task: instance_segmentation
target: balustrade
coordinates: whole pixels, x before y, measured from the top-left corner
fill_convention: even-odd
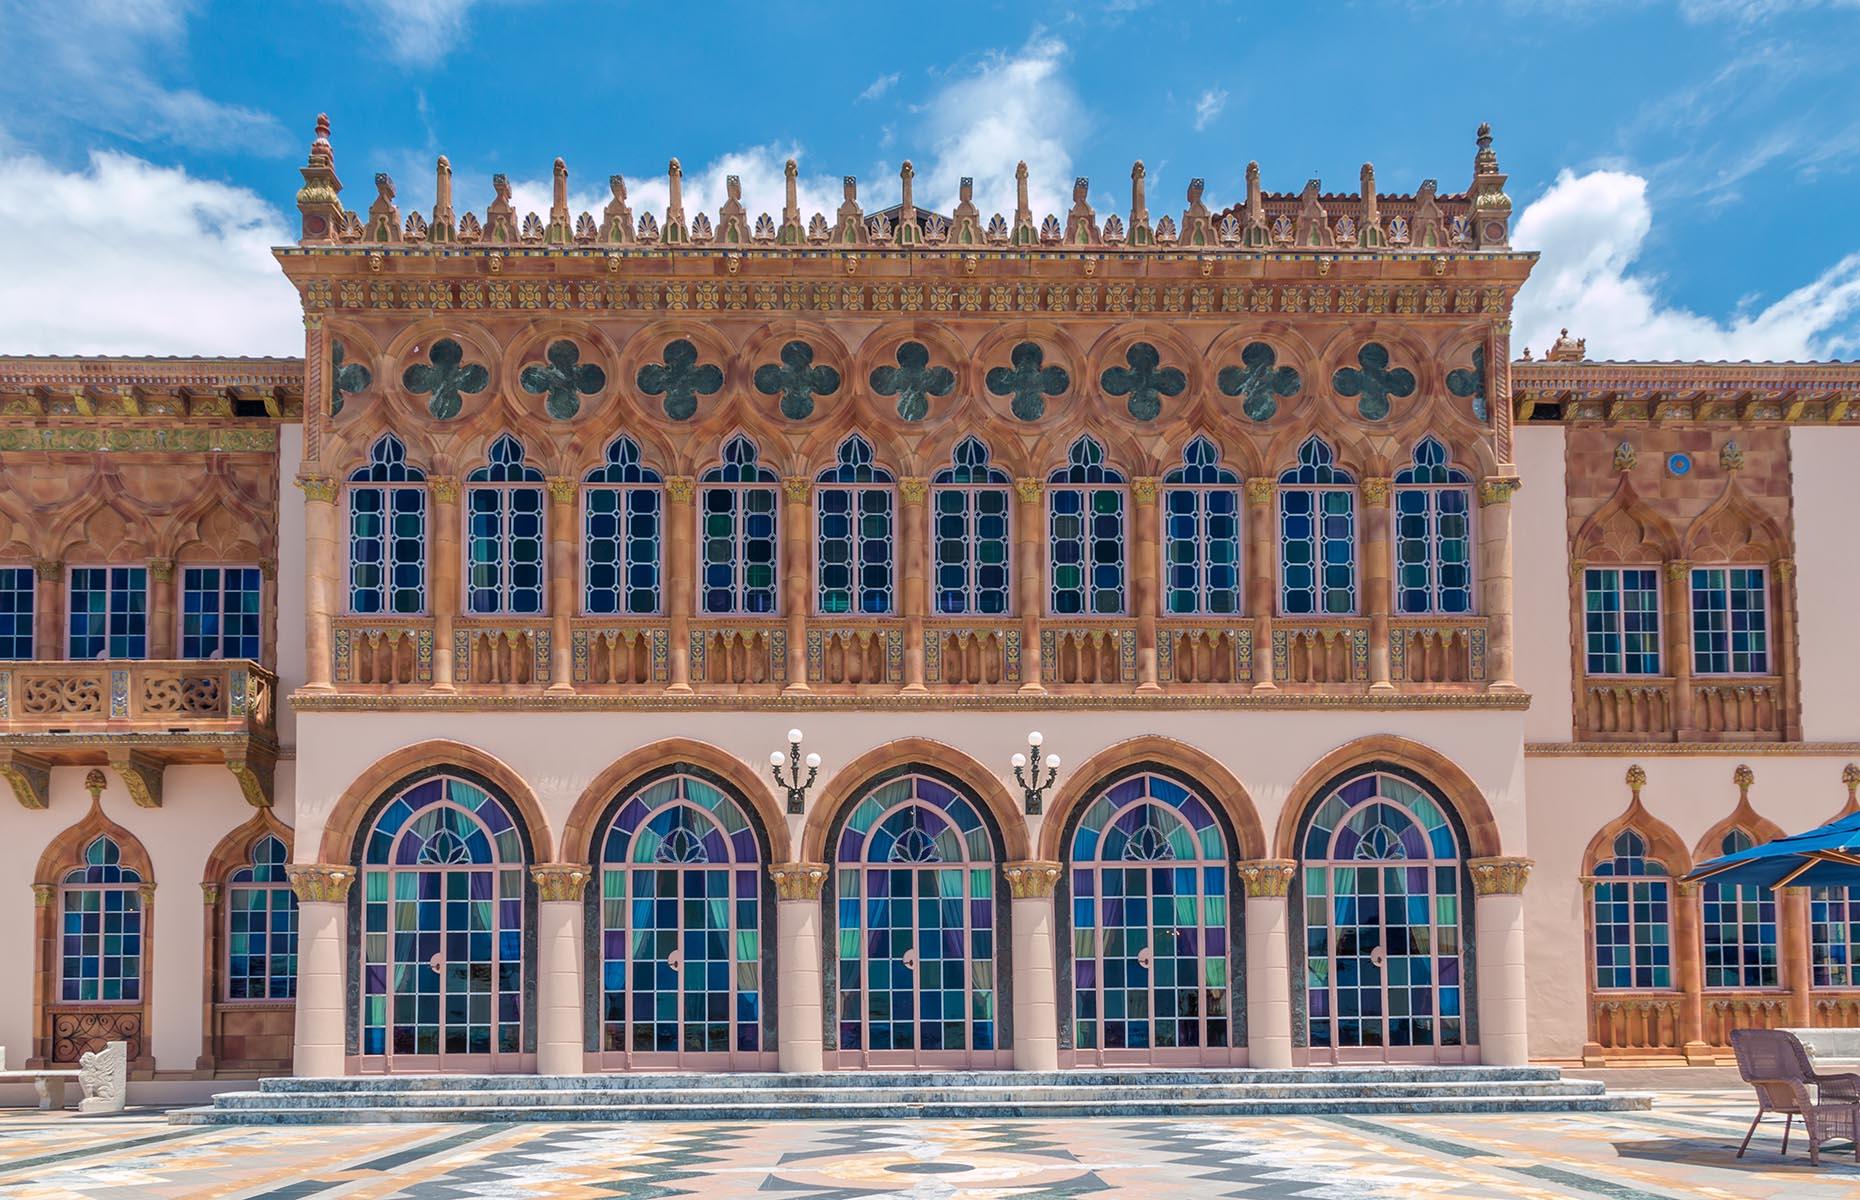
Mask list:
[[[1810,1007],[1810,1024],[1815,1027],[1832,1028],[1849,1028],[1860,1026],[1860,991],[1834,994],[1814,994]]]
[[[1789,998],[1786,994],[1768,993],[1708,994],[1704,1008],[1704,1040],[1713,1047],[1724,1048],[1730,1045],[1730,1032],[1735,1029],[1754,1028],[1763,1029],[1782,1028],[1791,1025],[1789,1014]]]
[[[429,684],[433,682],[434,650],[434,629],[432,619],[411,618],[400,621],[385,621],[373,618],[339,618],[334,624],[334,666],[332,678],[336,684],[379,686]]]
[[[822,621],[807,628],[807,674],[810,685],[897,685],[903,682],[904,629],[897,623]]]
[[[1157,638],[1159,682],[1180,684],[1245,685],[1253,682],[1253,631],[1250,625],[1218,625],[1167,621],[1159,623]]]
[[[1582,724],[1588,734],[1602,740],[1614,739],[1631,740],[1653,735],[1671,737],[1674,730],[1674,682],[1671,678],[1645,677],[1636,679],[1589,680],[1581,693]]]
[[[455,684],[516,686],[545,685],[549,682],[552,648],[552,629],[548,622],[517,623],[506,620],[490,621],[460,618],[454,622],[452,654]]]
[[[1390,642],[1391,679],[1396,683],[1429,684],[1485,683],[1487,679],[1487,631],[1485,621],[1475,618],[1401,618],[1391,621]]]
[[[1282,685],[1342,685],[1366,683],[1369,677],[1370,622],[1366,619],[1337,619],[1321,620],[1275,619],[1272,628],[1272,649],[1275,680]]]
[[[1040,629],[1041,653],[1047,685],[1131,685],[1137,681],[1137,628],[1132,624],[1043,624]]]
[[[1021,663],[1022,627],[1019,621],[988,622],[969,620],[957,622],[927,622],[924,637],[925,681],[931,687],[988,687],[998,685],[1017,687],[1022,683]]]
[[[1640,1056],[1679,1055],[1682,1051],[1681,1011],[1682,997],[1677,993],[1633,994],[1608,993],[1594,999],[1592,1019],[1593,1045],[1609,1056]]]
[[[620,686],[665,685],[670,679],[669,659],[670,635],[665,626],[620,626],[603,622],[583,621],[576,624],[571,632],[572,679],[575,685]]]
[[[730,618],[723,620],[692,620],[690,637],[690,674],[693,683],[720,686],[786,685],[787,681],[787,626],[780,620]]]
[[[1693,725],[1701,735],[1764,739],[1781,738],[1782,680],[1776,676],[1758,676],[1729,679],[1694,679],[1692,717]]]
[[[84,662],[19,663],[0,671],[0,715],[22,730],[102,731],[138,725],[164,729],[184,726],[190,730],[220,732],[271,731],[275,725],[276,676],[248,660],[104,660]]]

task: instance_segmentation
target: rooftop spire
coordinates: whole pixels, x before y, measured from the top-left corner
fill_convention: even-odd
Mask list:
[[[1029,203],[1028,182],[1028,168],[1025,160],[1017,162],[1015,175],[1016,183],[1016,205],[1012,233],[1012,242],[1016,245],[1033,245],[1038,241]]]
[[[1507,176],[1500,171],[1497,155],[1492,148],[1491,124],[1483,122],[1478,127],[1473,183],[1471,189],[1473,211],[1472,218],[1474,244],[1481,248],[1508,248],[1508,227],[1513,208],[1511,198],[1503,191]]]
[[[297,195],[297,203],[301,216],[301,237],[304,242],[336,240],[343,228],[344,214],[340,199],[341,184],[334,170],[333,150],[329,141],[330,123],[327,114],[318,114],[306,164],[301,170],[303,182]]]
[[[803,228],[798,204],[797,189],[798,166],[795,159],[789,157],[784,164],[784,199],[781,226],[777,241],[784,245],[800,245],[803,239]]]
[[[1132,189],[1128,236],[1130,246],[1143,246],[1153,243],[1153,232],[1147,208],[1146,195],[1146,169],[1142,160],[1135,160],[1131,170]]]
[[[568,172],[564,159],[558,157],[554,160],[552,172],[552,198],[549,221],[545,237],[546,243],[552,245],[569,245],[572,241],[572,228],[568,202]]]
[[[679,159],[673,157],[668,163],[668,203],[661,238],[665,243],[676,244],[688,241],[688,231],[682,197],[682,167]]]
[[[429,240],[435,242],[450,242],[456,240],[456,223],[452,191],[452,171],[448,158],[441,154],[436,160],[435,199],[429,231]]]

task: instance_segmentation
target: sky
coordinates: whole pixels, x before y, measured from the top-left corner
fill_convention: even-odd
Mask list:
[[[609,173],[626,175],[635,207],[663,212],[667,160],[682,160],[688,208],[717,209],[726,174],[740,174],[749,212],[780,212],[782,161],[798,158],[804,212],[837,208],[841,175],[856,175],[867,212],[896,202],[900,161],[914,161],[918,202],[949,210],[960,176],[973,176],[982,212],[1012,211],[1014,163],[1028,162],[1035,215],[1065,212],[1073,177],[1086,174],[1099,212],[1128,210],[1131,161],[1146,162],[1152,212],[1179,211],[1189,178],[1203,176],[1213,208],[1243,196],[1245,163],[1258,160],[1267,190],[1295,191],[1314,176],[1329,190],[1354,191],[1362,162],[1374,162],[1382,192],[1411,192],[1427,177],[1456,192],[1470,181],[1476,124],[1490,120],[1515,204],[1513,243],[1543,253],[1514,315],[1513,347],[1541,350],[1567,325],[1598,359],[1801,359],[1860,358],[1860,114],[1860,0],[1361,0],[1296,4],[1173,0],[906,4],[552,2],[548,0],[245,0],[0,0],[0,354],[301,354],[302,320],[269,248],[295,239],[294,196],[316,113],[328,112],[347,206],[366,212],[376,170],[394,176],[402,210],[431,208],[435,156],[451,157],[458,207],[483,212],[494,171],[510,175],[521,208],[546,211],[551,160],[567,159],[574,208],[600,211]]]

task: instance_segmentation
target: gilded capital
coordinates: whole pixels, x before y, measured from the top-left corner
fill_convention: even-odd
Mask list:
[[[1296,863],[1290,860],[1242,860],[1236,866],[1247,898],[1282,898],[1287,896],[1296,871]]]
[[[768,870],[780,900],[819,900],[829,869],[824,863],[783,863],[769,865]]]
[[[1670,583],[1679,584],[1684,582],[1690,569],[1691,564],[1683,560],[1671,560],[1664,564],[1665,576]]]
[[[1478,490],[1479,500],[1482,507],[1487,507],[1509,503],[1512,497],[1522,486],[1521,480],[1514,478],[1505,478],[1495,477],[1481,480]]]
[[[899,492],[901,501],[908,505],[922,505],[927,497],[929,482],[927,478],[917,477],[907,477],[899,480]]]
[[[339,489],[339,482],[331,476],[299,476],[295,481],[304,494],[306,501],[313,502],[332,503],[336,501]]]
[[[590,868],[579,864],[550,863],[533,865],[530,872],[537,888],[539,901],[579,901],[591,876]]]
[[[32,887],[35,907],[50,907],[54,902],[57,892],[57,885],[48,883],[34,883]]]
[[[166,557],[158,557],[147,560],[150,579],[155,582],[172,582],[174,577],[175,559]]]
[[[1133,477],[1130,482],[1130,491],[1133,502],[1139,505],[1150,505],[1156,502],[1158,487],[1158,479],[1154,477]]]
[[[34,569],[38,577],[43,580],[56,581],[61,579],[65,564],[62,560],[50,559],[41,559],[34,562]]]
[[[1504,856],[1473,859],[1468,862],[1468,868],[1472,876],[1476,896],[1522,894],[1534,861],[1528,858]]]
[[[221,886],[217,883],[203,882],[201,886],[205,906],[210,908],[218,904],[221,894]]]
[[[1780,580],[1786,583],[1792,579],[1795,573],[1795,564],[1793,559],[1785,558],[1776,560],[1774,565]]]
[[[789,502],[803,503],[808,501],[811,496],[812,481],[807,476],[784,476],[782,482],[785,496]]]
[[[456,503],[459,497],[460,482],[456,476],[433,475],[428,477],[428,486],[430,494],[435,503]]]
[[[553,500],[557,503],[566,504],[573,503],[578,493],[578,483],[573,477],[550,477],[547,481],[547,486]]]
[[[1270,477],[1251,477],[1244,482],[1247,502],[1254,506],[1264,506],[1271,503],[1275,489],[1275,483]]]
[[[694,479],[689,476],[670,476],[665,479],[665,493],[668,501],[674,503],[690,503],[694,497],[695,487]]]
[[[286,869],[294,893],[299,902],[315,902],[340,903],[344,901],[356,875],[355,869],[346,865],[326,864],[289,864]]]
[[[1391,480],[1387,477],[1364,477],[1360,483],[1360,490],[1365,506],[1371,508],[1383,508],[1388,505]]]
[[[1024,503],[1036,503],[1042,498],[1044,485],[1040,479],[1033,477],[1024,477],[1015,480],[1015,491],[1020,501]]]
[[[1048,898],[1053,896],[1062,872],[1062,865],[1055,861],[1031,860],[1007,863],[1004,867],[1004,873],[1009,886],[1011,897],[1015,899]]]

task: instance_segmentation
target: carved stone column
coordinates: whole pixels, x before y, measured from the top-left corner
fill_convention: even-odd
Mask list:
[[[338,613],[343,561],[338,533],[337,480],[327,476],[301,476],[297,481],[305,496],[306,565],[305,590],[306,691],[333,691],[331,650],[333,617]]]
[[[1481,1057],[1485,1065],[1518,1066],[1528,1063],[1527,986],[1523,893],[1533,862],[1527,858],[1509,856],[1473,859],[1467,864],[1474,883],[1478,997]]]
[[[1277,546],[1274,505],[1275,483],[1270,477],[1254,477],[1246,481],[1247,558],[1246,611],[1252,614],[1255,633],[1252,658],[1255,691],[1276,689],[1272,648],[1272,623],[1277,604],[1275,589]]]
[[[552,477],[546,482],[552,502],[549,515],[548,536],[550,554],[549,589],[551,621],[550,681],[547,691],[559,694],[573,693],[572,618],[577,611],[578,573],[575,553],[580,543],[576,503],[579,493],[577,481],[571,477]]]
[[[1778,712],[1782,738],[1787,741],[1801,741],[1800,703],[1797,686],[1797,675],[1799,668],[1799,649],[1797,642],[1795,600],[1795,562],[1791,559],[1778,559],[1774,565],[1775,581],[1773,587],[1776,635],[1772,656],[1773,672],[1779,676]],[[1785,889],[1794,893],[1802,889]]]
[[[1386,477],[1368,477],[1361,480],[1360,489],[1364,507],[1364,609],[1370,620],[1369,643],[1370,690],[1392,691],[1390,655],[1391,563],[1389,496],[1391,480]]]
[[[1487,689],[1505,691],[1516,690],[1515,666],[1512,524],[1511,497],[1521,484],[1514,478],[1487,478],[1479,484],[1480,601],[1487,627]]]
[[[65,563],[59,560],[48,559],[35,561],[36,586],[35,595],[36,611],[34,657],[44,660],[62,659],[68,656],[67,644],[63,636],[65,597]]]
[[[824,1068],[822,943],[820,933],[821,895],[830,867],[817,863],[771,864],[768,869],[777,892],[776,933],[781,965],[777,980],[777,1068],[784,1072],[817,1072]]]
[[[780,530],[782,569],[781,584],[787,631],[787,682],[785,692],[808,692],[806,641],[808,617],[812,606],[811,584],[814,541],[811,499],[811,482],[806,476],[789,476],[782,479],[785,501]]]
[[[1044,691],[1040,630],[1045,607],[1045,539],[1044,484],[1037,478],[1020,478],[1015,481],[1016,517],[1015,561],[1017,581],[1015,603],[1022,622],[1022,692]]]
[[[295,1005],[294,1074],[301,1077],[339,1077],[346,1073],[347,1024],[346,961],[347,894],[357,872],[349,866],[330,864],[292,864],[286,868],[298,903],[299,954],[297,995]]]
[[[203,882],[203,939],[204,961],[209,965],[203,970],[201,1054],[197,1057],[195,1071],[207,1078],[217,1068],[219,1047],[215,1034],[214,1013],[222,969],[214,965],[224,962],[225,949],[222,934],[225,924],[220,918],[219,905],[222,889],[217,882]]]
[[[1674,679],[1673,715],[1674,739],[1680,741],[1692,740],[1695,735],[1690,602],[1690,562],[1672,560],[1665,563],[1662,599],[1662,621],[1666,631],[1663,649],[1667,672]]]
[[[428,482],[431,511],[428,601],[434,624],[434,647],[432,691],[454,691],[454,623],[461,601],[461,518],[459,506],[459,479],[448,476],[430,476]]]
[[[1133,609],[1137,622],[1137,658],[1138,690],[1159,691],[1157,645],[1160,602],[1159,549],[1159,517],[1157,507],[1158,480],[1152,476],[1131,479],[1130,493],[1133,504],[1132,549],[1132,589]]]
[[[584,1071],[583,975],[583,892],[592,872],[580,864],[550,863],[530,867],[538,893],[537,948],[537,1073],[544,1075],[578,1075]]]
[[[1055,890],[1063,868],[1059,862],[1035,860],[1009,863],[1003,868],[1011,894],[1011,916],[1014,972],[1012,1053],[1015,1069],[1047,1071],[1058,1069],[1058,1033]]]
[[[1679,1029],[1684,1057],[1689,1065],[1715,1065],[1715,1054],[1704,1038],[1704,1013],[1702,947],[1702,906],[1698,883],[1676,882],[1674,886],[1677,894],[1674,912],[1674,953],[1676,961],[1676,976],[1681,992]]]
[[[695,538],[696,507],[694,502],[695,484],[690,476],[673,476],[665,479],[666,531],[661,567],[664,588],[662,602],[668,623],[669,691],[690,692],[690,627],[694,606],[694,579],[697,568]]]
[[[1245,994],[1249,1067],[1285,1070],[1293,1065],[1292,1004],[1288,894],[1297,868],[1295,861],[1277,859],[1244,861],[1236,864],[1245,892]]]
[[[929,612],[929,577],[930,515],[927,504],[928,480],[924,478],[905,478],[900,480],[899,548],[902,580],[902,612],[905,618],[904,647],[904,691],[915,692],[926,691],[924,654],[925,622]]]
[[[149,579],[148,640],[148,653],[150,658],[159,660],[179,658],[177,634],[178,623],[175,600],[175,580],[176,564],[173,558],[151,558],[148,562]]]

